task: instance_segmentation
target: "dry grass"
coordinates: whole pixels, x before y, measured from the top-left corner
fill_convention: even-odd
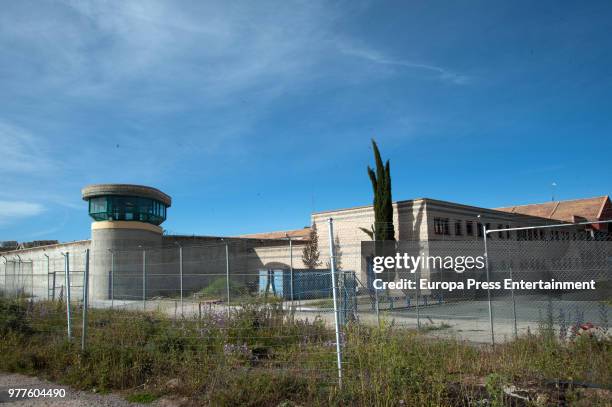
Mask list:
[[[584,338],[568,343],[560,343],[550,335],[530,335],[494,348],[468,344],[453,340],[435,340],[410,331],[387,326],[372,328],[356,325],[347,327],[344,339],[344,377],[342,389],[337,386],[333,335],[321,321],[299,321],[284,313],[278,303],[253,302],[229,317],[222,315],[209,315],[202,319],[173,320],[161,315],[122,311],[91,310],[87,350],[81,353],[79,341],[67,342],[65,335],[65,318],[61,304],[0,300],[0,370],[39,375],[83,389],[120,390],[133,395],[183,395],[202,405],[347,405],[370,406],[412,405],[417,406],[466,405],[486,398],[488,405],[503,404],[502,388],[510,384],[535,387],[545,392],[547,381],[594,383],[609,387],[612,383],[610,342]],[[562,393],[567,399],[583,397],[570,389]],[[75,320],[75,338],[79,338],[78,320]],[[554,396],[548,395],[548,401],[554,403]]]

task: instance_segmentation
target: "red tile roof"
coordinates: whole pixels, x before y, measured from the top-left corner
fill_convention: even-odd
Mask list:
[[[283,231],[279,231],[242,235],[238,237],[244,238],[265,239],[285,239],[289,237],[293,240],[309,240],[310,228],[306,227],[302,229]]]
[[[509,207],[495,208],[497,210],[511,213],[515,213],[552,219],[569,222],[592,221],[602,220],[602,215],[603,209],[609,201],[609,196],[602,196],[598,197],[561,201],[554,201],[545,203],[513,206]]]

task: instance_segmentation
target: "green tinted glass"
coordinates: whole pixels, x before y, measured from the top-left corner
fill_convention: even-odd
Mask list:
[[[166,219],[166,207],[163,203],[153,199],[147,198],[128,196],[105,196],[93,198],[89,201],[89,215],[96,221],[112,220],[131,221],[139,221],[159,225]]]

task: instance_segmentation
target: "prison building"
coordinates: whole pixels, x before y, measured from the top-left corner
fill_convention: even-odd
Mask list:
[[[491,209],[426,198],[393,202],[393,225],[396,239],[403,242],[414,242],[412,250],[428,256],[443,253],[447,255],[482,255],[484,248],[482,242],[484,229],[498,231],[487,235],[493,251],[507,249],[512,241],[561,241],[579,238],[595,237],[595,233],[608,230],[591,225],[569,228],[514,231],[508,229],[532,226],[540,226],[585,221],[612,220],[610,197],[603,197],[569,201],[551,202],[551,208],[557,208],[550,217],[550,212],[539,210],[525,210],[521,209],[538,205],[529,205],[495,209]],[[321,244],[321,236],[328,236],[328,219],[333,218],[334,233],[342,253],[342,268],[356,271],[361,281],[369,286],[374,277],[368,264],[371,253],[365,253],[362,249],[362,241],[372,239],[364,230],[371,230],[374,225],[374,208],[370,205],[313,213],[311,221],[317,225],[322,259],[329,257],[328,244]],[[537,244],[530,244],[528,250],[516,254],[516,265],[536,257]],[[549,249],[555,248],[557,255],[565,250],[562,246],[547,244]],[[430,277],[431,270],[423,270],[423,278]],[[509,242],[504,244],[496,242]]]
[[[190,294],[209,286],[231,273],[232,281],[251,289],[257,286],[259,271],[303,269],[302,250],[309,241],[310,228],[234,236],[170,235],[164,232],[162,225],[171,211],[172,198],[158,189],[140,185],[118,184],[95,184],[82,189],[82,198],[87,202],[91,225],[90,238],[73,242],[57,243],[53,241],[24,245],[7,244],[0,256],[4,259],[4,279],[0,279],[0,287],[6,290],[20,286],[40,298],[56,295],[65,267],[64,256],[69,255],[72,270],[83,273],[86,249],[90,252],[90,291],[93,302],[118,298],[138,300],[144,298],[177,296],[179,291]],[[606,197],[489,209],[427,198],[393,202],[393,225],[396,238],[420,253],[431,256],[441,251],[451,255],[482,255],[483,228],[499,230],[487,236],[491,242],[532,241],[566,241],[580,233],[604,233],[604,226],[583,227],[559,232],[551,230],[518,231],[504,230],[518,227],[612,219],[610,199]],[[309,225],[316,224],[319,236],[320,269],[329,269],[329,218],[333,219],[337,266],[344,270],[354,271],[365,287],[369,286],[373,277],[367,258],[372,254],[362,251],[362,242],[372,240],[368,233],[374,223],[374,213],[372,205],[318,212],[311,214]],[[521,259],[531,258],[529,253],[521,253]],[[82,285],[77,276],[72,284]],[[31,276],[28,281],[21,281],[25,275]]]

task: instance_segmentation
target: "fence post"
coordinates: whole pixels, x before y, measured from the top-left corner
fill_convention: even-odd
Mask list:
[[[114,252],[112,249],[108,249],[111,255],[111,260],[110,281],[110,289],[111,305],[111,309],[114,309],[114,258]]]
[[[0,256],[0,257],[4,258],[5,262],[4,275],[4,292],[8,297],[7,284],[7,276],[8,264],[8,260],[5,256],[1,255]]]
[[[82,327],[81,350],[84,351],[85,347],[87,334],[88,316],[88,306],[89,274],[89,249],[85,249],[85,265],[83,281],[83,306]]]
[[[335,256],[333,234],[333,219],[330,217],[328,221],[329,227],[329,240],[330,260],[330,264],[332,284],[332,293],[334,309],[335,323],[335,330],[336,346],[337,360],[339,387],[342,387],[342,363],[341,348],[340,337],[339,314],[336,291],[335,260]]]
[[[380,328],[380,311],[379,302],[378,291],[376,287],[372,284],[374,290],[375,302],[375,309],[378,327]],[[375,254],[376,256],[376,233],[373,233],[374,248]],[[372,225],[372,229],[374,232],[374,225]]]
[[[289,243],[290,261],[290,292],[292,305],[293,307],[294,297],[294,279],[293,262],[293,258],[292,241],[291,237],[288,236]]]
[[[34,261],[30,260],[32,266],[31,277],[31,302],[35,301],[34,300],[35,295],[34,286]]]
[[[229,249],[227,241],[225,244],[226,264],[226,278],[227,300],[227,312],[228,318],[230,315],[230,284],[229,263]]]
[[[45,253],[43,253],[47,260],[47,300],[51,299],[50,298],[50,291],[51,291],[49,279],[50,277],[50,266],[49,261],[50,263],[49,256]]]
[[[22,264],[22,260],[20,256],[18,255],[16,255],[19,261],[18,264],[17,285],[18,287],[22,288],[24,285],[23,281]],[[19,290],[19,289],[20,288],[16,289]]]
[[[488,284],[487,288],[488,308],[490,328],[491,343],[493,346],[495,342],[494,339],[494,333],[493,318],[491,297],[490,290],[489,285],[490,287],[490,271],[488,254],[487,239],[487,235],[488,233],[486,228],[486,224],[482,224],[483,229],[484,249],[485,250],[484,254],[485,258],[486,272],[487,284]]]
[[[67,336],[70,341],[72,339],[71,320],[71,311],[70,306],[71,298],[70,291],[71,293],[70,286],[70,273],[69,256],[69,252],[64,253],[65,261],[65,269],[66,303],[67,328]]]
[[[179,247],[179,267],[180,289],[180,301],[181,315],[183,318],[184,314],[184,310],[183,291],[183,249],[181,245],[177,243]]]
[[[374,286],[375,304],[375,309],[377,321],[378,326],[380,327],[380,313],[379,304],[378,291]]]
[[[142,262],[143,266],[142,271],[142,295],[143,311],[146,311],[146,251],[147,250],[143,249],[142,258]]]
[[[417,330],[420,330],[421,325],[420,320],[420,290],[421,272],[420,267],[417,273],[416,284],[417,284],[415,292],[416,300],[416,306],[417,326]]]
[[[515,339],[518,338],[517,318],[516,309],[516,302],[514,292],[514,288],[512,285],[511,291],[511,295],[513,310],[514,333]],[[510,266],[510,280],[514,282],[513,275],[512,266]]]

